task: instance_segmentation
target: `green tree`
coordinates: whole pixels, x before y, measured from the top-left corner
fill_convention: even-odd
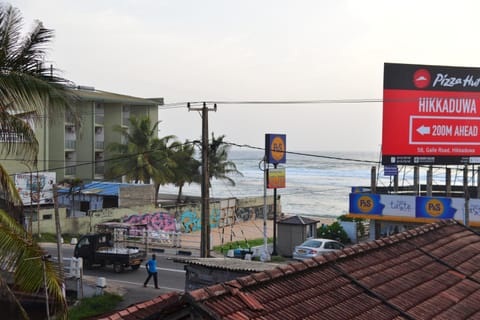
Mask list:
[[[70,108],[70,103],[74,96],[65,85],[69,82],[56,75],[58,71],[50,67],[45,67],[46,50],[53,36],[53,30],[44,28],[41,22],[35,22],[31,31],[22,36],[23,20],[18,9],[6,4],[0,4],[0,149],[4,155],[13,154],[23,158],[25,162],[35,166],[38,152],[38,142],[31,124],[45,116],[51,108]],[[10,270],[14,275],[13,279],[15,287],[24,292],[38,292],[43,286],[43,271],[41,258],[43,251],[12,215],[12,207],[22,205],[21,200],[11,179],[4,167],[0,165],[0,189],[9,205],[6,210],[0,210],[0,264],[3,270]],[[61,289],[60,273],[51,262],[46,261],[45,267],[47,290],[56,305],[60,315],[66,315],[66,302]],[[0,278],[0,292],[9,296],[13,301],[18,302],[4,279]],[[17,302],[20,317],[27,318],[26,313]]]
[[[323,238],[335,240],[343,243],[346,244],[351,242],[347,234],[339,222],[336,221],[329,225],[323,225],[317,229],[317,237],[319,238]]]
[[[201,162],[195,159],[195,155],[194,144],[187,140],[184,144],[179,145],[174,151],[172,155],[172,159],[176,164],[172,171],[173,172],[172,183],[179,188],[177,199],[177,203],[181,201],[182,194],[182,190],[185,184],[200,183],[201,178],[200,171]]]
[[[235,186],[235,181],[229,176],[236,175],[243,176],[241,172],[237,170],[236,164],[232,161],[228,160],[228,155],[231,146],[224,142],[225,135],[222,135],[216,138],[212,132],[212,138],[209,144],[209,152],[208,156],[209,160],[209,182],[211,187],[211,180],[212,178],[229,181],[230,185]]]
[[[155,205],[157,202],[158,192],[161,185],[164,185],[172,181],[173,175],[172,170],[177,166],[173,159],[172,154],[179,144],[173,135],[169,135],[162,138],[158,138],[158,127],[161,121],[157,121],[152,127],[149,116],[138,117],[130,116],[130,128],[120,126],[116,126],[114,130],[120,133],[125,139],[125,143],[112,143],[107,146],[107,149],[113,152],[110,166],[105,177],[112,179],[118,179],[124,175],[129,182],[150,184],[153,180],[155,192]]]

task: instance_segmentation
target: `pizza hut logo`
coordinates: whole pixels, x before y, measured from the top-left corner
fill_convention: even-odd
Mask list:
[[[419,69],[414,73],[413,78],[413,82],[416,88],[422,89],[427,87],[430,85],[431,81],[431,76],[429,71],[425,69]]]

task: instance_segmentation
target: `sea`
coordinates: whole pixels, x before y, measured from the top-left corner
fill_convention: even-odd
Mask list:
[[[277,194],[280,198],[282,212],[287,215],[297,215],[317,217],[334,217],[348,213],[349,201],[349,194],[353,187],[369,187],[371,182],[371,167],[380,167],[380,152],[366,151],[331,151],[303,151],[301,152],[287,152],[285,164],[278,164],[278,168],[285,168],[286,176],[286,187],[277,189]],[[230,150],[228,159],[235,163],[238,170],[242,175],[234,175],[230,176],[235,182],[235,186],[230,185],[228,181],[213,179],[209,197],[222,198],[263,197],[265,193],[263,167],[263,161],[264,151],[239,148]],[[197,184],[193,184],[184,187],[182,195],[201,195],[201,187]],[[177,193],[178,189],[171,184],[160,188],[160,193]],[[379,185],[391,185],[391,177],[378,176]],[[273,195],[274,189],[266,189],[267,196]]]

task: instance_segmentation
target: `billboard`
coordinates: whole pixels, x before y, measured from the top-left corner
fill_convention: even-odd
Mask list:
[[[465,221],[465,199],[461,198],[433,197],[428,197],[401,195],[367,194],[365,193],[351,193],[349,196],[349,216],[370,219],[389,221],[424,223],[428,223],[439,220],[446,219],[454,219],[458,221]],[[480,199],[470,199],[468,205],[469,210],[468,215],[469,226],[480,227]]]
[[[22,201],[24,205],[41,204],[53,204],[53,186],[56,182],[56,176],[55,172],[44,172],[38,173],[34,172],[32,173],[24,173],[15,175],[15,185],[18,191]]]
[[[265,134],[265,145],[266,157],[267,163],[276,164],[282,163],[286,163],[286,134]]]
[[[382,136],[382,165],[459,164],[480,164],[480,68],[455,67],[385,63],[384,68],[383,125]]]

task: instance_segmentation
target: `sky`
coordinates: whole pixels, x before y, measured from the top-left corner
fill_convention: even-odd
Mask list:
[[[380,151],[382,130],[383,66],[384,62],[456,66],[480,67],[480,43],[478,33],[478,16],[480,1],[450,1],[318,0],[245,0],[239,1],[217,0],[41,0],[16,0],[8,2],[21,11],[27,31],[35,20],[43,21],[44,26],[56,32],[47,60],[62,71],[62,76],[79,85],[92,86],[96,89],[146,98],[163,97],[167,106],[159,111],[160,127],[159,136],[174,134],[180,141],[201,139],[202,122],[198,112],[187,110],[186,102],[218,101],[239,102],[233,104],[218,103],[216,112],[209,112],[209,131],[229,142],[263,148],[266,133],[286,134],[287,151]],[[249,104],[240,102],[255,101],[307,101],[318,101],[312,104]]]

